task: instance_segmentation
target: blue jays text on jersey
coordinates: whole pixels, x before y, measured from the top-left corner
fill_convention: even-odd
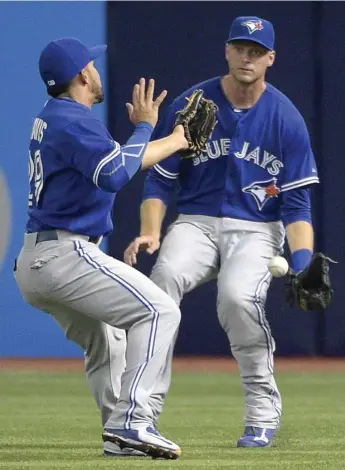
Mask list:
[[[125,145],[121,147],[111,136],[103,123],[93,117],[89,108],[68,98],[57,99],[51,98],[34,121],[29,150],[29,180],[30,184],[29,205],[29,219],[27,225],[27,232],[34,232],[52,229],[59,229],[90,236],[106,235],[113,230],[112,209],[116,194],[133,176],[139,169],[148,143],[154,128],[148,122],[142,122],[137,125],[133,134]]]
[[[160,138],[170,133],[176,117],[175,113],[185,105],[185,97],[190,95],[194,89],[203,89],[205,97],[214,101],[218,106],[218,123],[213,133],[212,140],[208,142],[206,151],[193,159],[184,159],[177,153],[162,162],[149,171],[145,183],[143,199],[158,198],[167,204],[178,180],[179,186],[177,204],[179,213],[238,218],[253,221],[275,221],[281,219],[280,208],[283,193],[296,188],[302,188],[319,182],[316,166],[305,123],[299,112],[287,97],[268,83],[267,88],[256,104],[248,110],[234,109],[224,94],[221,83],[221,77],[216,77],[207,81],[197,84],[177,98],[170,106],[154,132],[154,138]]]

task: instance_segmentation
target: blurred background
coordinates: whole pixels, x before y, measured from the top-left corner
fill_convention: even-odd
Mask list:
[[[333,303],[326,312],[306,313],[288,307],[284,301],[284,280],[274,280],[269,293],[267,313],[277,345],[277,356],[345,356],[345,293],[343,287],[345,279],[345,230],[345,66],[345,6],[343,2],[236,2],[231,1],[179,2],[82,2],[0,2],[0,40],[2,55],[0,81],[0,357],[83,357],[80,349],[66,339],[52,318],[26,305],[20,295],[13,278],[13,263],[21,247],[25,229],[28,193],[27,158],[28,146],[33,120],[48,98],[38,72],[38,59],[40,52],[49,41],[64,36],[74,36],[90,46],[100,43],[108,43],[108,56],[97,63],[103,78],[107,98],[105,103],[94,108],[95,115],[105,120],[115,140],[124,143],[134,129],[128,119],[125,104],[131,97],[132,87],[141,76],[156,78],[157,92],[166,87],[169,93],[163,109],[180,93],[193,84],[227,72],[224,56],[224,45],[231,22],[238,15],[256,15],[272,21],[275,27],[277,59],[267,78],[293,101],[307,121],[322,183],[314,190],[314,222],[316,233],[316,248],[340,263],[332,266],[332,278],[335,291]],[[216,312],[216,285],[211,283],[186,296],[182,304],[183,317],[175,355],[208,356],[230,355],[227,339],[219,325]],[[114,211],[115,231],[104,244],[104,249],[115,258],[122,259],[124,248],[139,231],[139,207],[144,175],[139,173],[119,195]],[[137,268],[148,274],[156,258],[143,255]],[[175,218],[173,206],[169,211],[165,226]]]

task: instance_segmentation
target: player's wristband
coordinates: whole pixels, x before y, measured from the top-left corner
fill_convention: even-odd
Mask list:
[[[292,269],[296,272],[302,271],[304,269],[308,266],[311,260],[312,256],[312,251],[308,249],[300,249],[292,253],[291,257],[291,261]]]

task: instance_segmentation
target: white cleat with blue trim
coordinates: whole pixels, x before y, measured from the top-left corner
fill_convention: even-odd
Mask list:
[[[152,427],[143,427],[136,429],[106,429],[102,436],[104,442],[110,441],[118,445],[121,449],[128,448],[134,449],[154,458],[173,459],[178,459],[181,454],[181,450],[179,446],[163,436],[156,430]]]

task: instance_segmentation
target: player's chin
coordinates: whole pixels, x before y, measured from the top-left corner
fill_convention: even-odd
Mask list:
[[[237,77],[237,81],[240,83],[244,84],[249,85],[255,82],[257,78],[252,75],[243,74],[239,74]]]
[[[253,72],[249,71],[240,70],[236,70],[236,72],[233,72],[233,74],[237,81],[244,84],[249,84],[254,83],[257,79],[257,78]]]
[[[103,90],[102,92],[97,94],[96,96],[95,94],[94,102],[95,104],[99,104],[103,102],[104,100],[104,95]]]

